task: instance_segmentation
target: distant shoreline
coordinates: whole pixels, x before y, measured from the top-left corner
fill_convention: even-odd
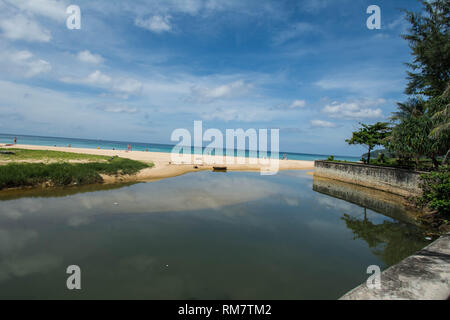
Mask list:
[[[70,145],[74,148],[80,148],[95,149],[99,147],[103,149],[127,150],[127,145],[132,145],[133,150],[140,151],[147,151],[155,152],[170,153],[175,145],[152,143],[118,141],[97,139],[86,139],[76,138],[54,137],[39,136],[25,135],[17,135],[5,133],[0,133],[0,144],[13,143],[14,137],[18,137],[18,143],[25,145],[48,146],[65,147]],[[292,160],[303,160],[307,161],[322,160],[326,160],[331,154],[327,155],[280,151],[279,153],[280,159],[285,155]],[[345,156],[332,154],[336,160],[360,161],[360,156]],[[239,150],[239,152],[244,152],[246,157],[250,156],[250,152],[247,150]],[[235,154],[238,150],[234,150]]]
[[[68,152],[83,154],[110,156],[116,156],[133,160],[145,162],[151,162],[155,165],[151,168],[144,169],[135,175],[128,175],[112,176],[102,175],[105,184],[133,182],[143,182],[154,181],[183,175],[187,173],[201,171],[211,171],[217,166],[226,166],[228,171],[259,171],[264,170],[265,166],[261,164],[251,164],[249,158],[242,158],[234,157],[235,163],[231,164],[215,165],[207,164],[204,156],[195,154],[191,156],[193,161],[189,164],[171,164],[171,154],[162,152],[129,151],[119,150],[91,149],[85,148],[60,147],[25,145],[18,145],[10,146],[0,145],[3,148],[15,148],[33,150],[42,150]],[[290,170],[310,170],[314,169],[314,161],[296,160],[279,160],[279,171]],[[237,163],[238,158],[241,160],[242,164]],[[199,164],[193,164],[195,159]],[[219,155],[212,158],[218,159]]]

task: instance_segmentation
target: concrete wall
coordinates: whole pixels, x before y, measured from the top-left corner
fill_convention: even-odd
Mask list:
[[[417,224],[417,217],[422,212],[408,205],[407,201],[404,197],[394,194],[358,185],[316,176],[313,177],[313,190],[320,193],[324,194],[356,204],[364,208],[370,209],[374,211],[397,220],[407,222],[413,224]]]
[[[314,175],[318,177],[322,177],[359,185],[384,191],[403,196],[421,195],[421,190],[419,187],[419,177],[421,172],[412,171],[401,169],[368,165],[355,163],[341,163],[326,161],[315,161],[315,168]]]
[[[450,298],[450,234],[443,236],[427,247],[381,273],[381,288],[377,289],[368,287],[365,283],[344,295],[340,300],[446,300]]]

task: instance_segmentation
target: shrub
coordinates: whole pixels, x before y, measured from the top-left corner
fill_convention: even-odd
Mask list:
[[[80,185],[99,183],[104,182],[100,174],[114,175],[125,174],[129,175],[134,174],[143,169],[152,166],[141,162],[115,157],[106,162],[84,163],[70,164],[72,163],[54,163],[50,164],[36,163],[11,163],[0,167],[0,189],[20,187],[33,186],[48,182],[55,186],[63,186],[75,184]]]
[[[421,175],[421,187],[423,191],[423,195],[418,199],[418,204],[423,207],[427,207],[431,209],[440,215],[444,219],[449,218],[450,214],[450,169],[447,167],[443,168],[439,168],[441,170]]]

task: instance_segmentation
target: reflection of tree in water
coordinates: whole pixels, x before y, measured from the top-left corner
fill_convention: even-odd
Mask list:
[[[421,231],[413,226],[399,222],[384,221],[380,224],[375,224],[367,219],[366,209],[364,209],[364,219],[362,220],[346,214],[342,217],[348,228],[352,230],[355,239],[362,239],[367,242],[373,253],[377,256],[388,266],[394,265],[409,256],[421,249],[427,244]]]

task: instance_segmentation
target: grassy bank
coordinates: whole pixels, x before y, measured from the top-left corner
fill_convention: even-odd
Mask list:
[[[34,160],[38,160],[43,162],[47,162],[51,161],[53,162],[76,161],[90,161],[105,162],[111,158],[107,156],[84,154],[80,154],[76,153],[55,151],[39,150],[13,149],[14,148],[8,149],[0,148],[0,152],[2,151],[11,152],[15,154],[0,154],[0,161],[17,161]]]
[[[141,170],[152,166],[154,164],[147,164],[142,162],[116,157],[109,157],[50,151],[43,151],[12,149],[6,150],[16,153],[9,155],[0,154],[0,160],[10,162],[5,165],[0,165],[0,190],[8,188],[37,186],[46,183],[53,186],[84,185],[104,182],[100,174],[113,175],[130,175],[135,174]],[[88,161],[85,163],[69,163],[74,160],[79,161]],[[31,161],[18,163],[14,161]],[[50,163],[42,163],[47,161],[54,161]]]

